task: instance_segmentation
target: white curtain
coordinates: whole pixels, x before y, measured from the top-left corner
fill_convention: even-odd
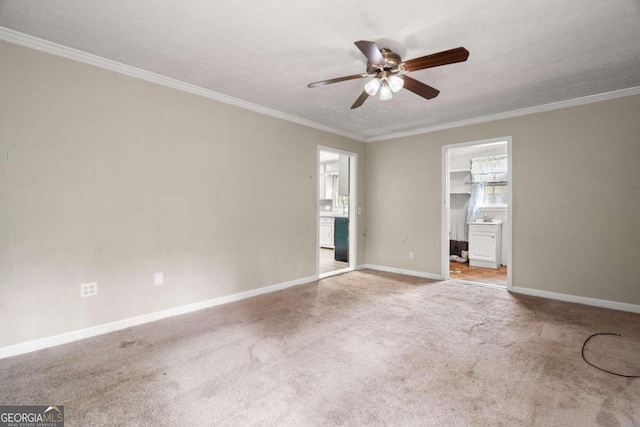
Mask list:
[[[477,218],[479,211],[483,204],[484,200],[485,186],[485,182],[472,182],[471,187],[471,193],[469,202],[467,210],[466,220],[467,224],[474,222]]]
[[[507,155],[500,155],[498,156],[491,156],[475,158],[471,159],[471,166],[472,182],[488,182],[507,181],[508,159]]]
[[[507,181],[508,155],[499,155],[497,156],[490,156],[474,158],[471,159],[471,172],[472,180],[470,201],[468,206],[466,220],[467,224],[476,221],[480,210],[484,202],[485,190],[486,183],[494,182]]]

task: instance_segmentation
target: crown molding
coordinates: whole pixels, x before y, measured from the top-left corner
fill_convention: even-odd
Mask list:
[[[360,141],[365,142],[366,138],[362,135],[334,128],[300,117],[246,101],[208,89],[155,73],[75,49],[42,39],[0,26],[0,40],[20,45],[58,56],[84,63],[125,75],[210,99],[273,117]]]
[[[640,94],[640,86],[629,88],[567,100],[500,113],[453,122],[426,127],[366,138],[365,142],[370,142],[386,140],[428,133],[436,131],[454,128],[499,120],[555,110],[570,107],[592,103]]]
[[[319,130],[364,142],[372,142],[393,139],[488,122],[532,114],[640,94],[640,86],[577,98],[573,99],[490,115],[376,136],[367,137],[363,135],[335,128],[300,117],[246,101],[155,73],[55,43],[0,26],[0,39],[9,42],[98,67],[129,76],[245,109]]]

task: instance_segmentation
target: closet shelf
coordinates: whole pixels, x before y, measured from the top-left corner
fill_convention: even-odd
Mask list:
[[[451,168],[450,173],[471,173],[471,170],[469,169],[452,169]]]

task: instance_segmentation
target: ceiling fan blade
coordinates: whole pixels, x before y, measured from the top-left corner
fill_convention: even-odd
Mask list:
[[[459,47],[454,49],[453,49],[425,56],[406,61],[404,67],[406,71],[413,71],[460,62],[466,61],[470,53],[464,47]]]
[[[355,74],[353,75],[336,78],[320,81],[311,83],[307,86],[310,88],[336,83],[349,80],[358,79],[362,78],[367,77],[367,74]]]
[[[440,91],[432,87],[410,77],[405,75],[403,76],[404,82],[404,88],[414,93],[427,99],[431,99],[437,97]]]
[[[385,60],[380,51],[380,50],[374,42],[361,40],[354,43],[368,59],[372,64],[377,65],[385,65]]]
[[[366,91],[363,91],[362,93],[357,99],[351,107],[351,109],[354,109],[359,107],[365,102],[369,95],[368,95]]]

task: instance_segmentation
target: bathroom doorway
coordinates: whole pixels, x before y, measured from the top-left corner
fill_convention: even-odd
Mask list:
[[[511,266],[512,244],[511,240],[512,220],[512,182],[511,137],[493,139],[443,146],[443,264],[442,269],[444,278],[466,283],[511,289]]]
[[[356,178],[357,158],[356,154],[325,147],[318,147],[318,234],[317,275],[321,278],[341,273],[355,269],[356,251],[356,216],[354,212],[356,204]]]

